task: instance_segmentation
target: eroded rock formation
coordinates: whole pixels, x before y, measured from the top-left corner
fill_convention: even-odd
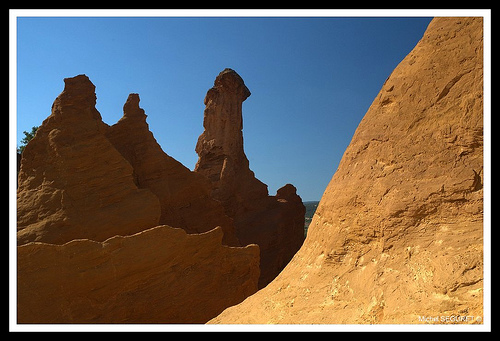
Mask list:
[[[483,82],[483,35],[481,18],[450,18],[434,18],[421,40],[388,78],[360,124],[318,206],[303,246],[284,270],[272,283],[239,305],[229,308],[211,322],[216,323],[424,323],[429,316],[482,316],[483,310]],[[478,319],[469,319],[460,323],[479,323]]]
[[[259,272],[259,250],[255,244],[240,248],[221,246],[223,233],[220,228],[201,234],[188,234],[183,230],[162,225],[128,236],[115,236],[103,242],[97,242],[86,239],[75,240],[63,245],[31,243],[18,247],[18,323],[204,323],[227,307],[238,303],[256,291]]]
[[[199,159],[194,170],[206,176],[213,184],[212,196],[221,202],[229,216],[234,219],[236,234],[242,245],[253,243],[260,245],[261,255],[261,276],[258,286],[263,287],[273,279],[289,261],[302,244],[304,237],[304,220],[305,208],[300,197],[296,193],[296,188],[289,184],[278,190],[276,196],[269,196],[267,186],[257,179],[249,167],[249,162],[243,150],[243,128],[242,103],[251,94],[241,77],[233,70],[226,68],[216,78],[213,87],[208,90],[204,102],[206,106],[204,113],[204,131],[199,137],[196,147]]]
[[[257,290],[259,274],[259,246],[238,247],[223,246],[222,242],[232,245],[238,244],[232,228],[232,220],[225,215],[221,204],[210,198],[210,184],[202,175],[193,173],[163,152],[149,131],[144,112],[139,106],[139,96],[131,94],[124,107],[124,117],[113,127],[106,126],[96,108],[95,87],[85,75],[65,79],[65,89],[54,102],[51,115],[45,120],[25,149],[22,157],[18,191],[18,279],[18,323],[204,323],[228,306],[238,303]],[[174,226],[158,225],[160,221]]]
[[[146,114],[139,106],[139,94],[130,94],[123,108],[124,114],[120,120],[106,131],[106,135],[113,145],[134,168],[134,180],[139,188],[147,188],[159,198],[161,209],[159,223],[184,229],[189,233],[199,233],[208,231],[217,226],[221,226],[224,232],[223,244],[236,246],[240,244],[235,235],[232,219],[225,215],[224,209],[220,203],[210,197],[211,186],[208,180],[200,174],[191,171],[179,162],[165,153],[161,148],[150,131],[146,119]]]
[[[65,85],[63,92],[54,101],[51,115],[45,120],[23,152],[18,182],[17,202],[18,226],[17,238],[19,244],[35,241],[60,244],[79,238],[85,238],[101,241],[116,235],[127,235],[158,225],[160,217],[160,205],[157,197],[147,189],[138,189],[134,182],[132,166],[126,161],[105,136],[107,125],[103,122],[100,114],[95,107],[96,102],[95,87],[84,74],[75,77],[64,79]]]
[[[213,183],[213,196],[222,202],[230,216],[236,216],[246,210],[246,206],[254,200],[268,196],[267,185],[256,179],[254,174],[249,167],[249,162],[244,152],[243,143],[243,128],[242,105],[243,101],[250,96],[250,92],[239,75],[233,69],[225,69],[217,77],[212,88],[208,90],[204,101],[205,107],[203,124],[204,131],[199,138],[196,147],[199,158],[194,171],[204,175]]]

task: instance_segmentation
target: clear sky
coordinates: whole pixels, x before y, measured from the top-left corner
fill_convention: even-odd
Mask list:
[[[287,183],[293,183],[304,201],[320,200],[357,126],[388,76],[421,38],[431,18],[373,18],[329,17],[325,18],[281,17],[228,18],[224,17],[144,17],[140,18],[122,17],[18,17],[17,25],[17,141],[21,140],[23,131],[40,124],[50,114],[52,102],[63,89],[63,78],[86,74],[96,87],[97,107],[106,123],[112,125],[123,115],[122,108],[130,92],[140,93],[140,105],[146,112],[150,129],[165,152],[193,170],[198,157],[194,150],[198,137],[203,131],[203,99],[218,73],[228,66],[239,73],[252,94],[243,104],[243,127],[245,151],[256,177],[268,185],[270,194],[274,195],[277,189]]]

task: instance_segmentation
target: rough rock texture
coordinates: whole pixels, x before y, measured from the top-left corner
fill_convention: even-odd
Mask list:
[[[244,245],[253,243],[259,245],[260,249],[261,265],[261,276],[259,280],[259,288],[263,287],[271,281],[279,274],[292,258],[304,241],[304,231],[305,209],[300,198],[296,193],[296,189],[292,184],[288,184],[277,191],[277,196],[271,196],[258,199],[251,205],[247,206],[248,211],[236,217],[235,222],[238,238]]]
[[[240,302],[246,297],[256,291],[259,274],[259,246],[251,245],[241,248],[221,246],[223,233],[220,228],[201,234],[188,234],[183,230],[162,225],[125,237],[117,236],[100,243],[85,239],[75,240],[63,245],[31,243],[18,247],[18,323],[203,323],[229,306]]]
[[[211,322],[216,323],[424,323],[426,317],[455,316],[482,316],[483,310],[483,188],[483,108],[482,104],[483,82],[482,18],[434,18],[417,46],[397,67],[386,81],[358,128],[323,196],[309,229],[306,241],[290,263],[272,283],[237,306],[229,308]],[[460,323],[478,323],[475,318]]]
[[[233,70],[227,68],[218,75],[212,88],[208,90],[204,102],[206,106],[204,113],[204,131],[199,138],[196,147],[199,158],[194,171],[206,175],[214,186],[213,196],[222,202],[230,216],[235,216],[245,210],[245,206],[253,200],[268,196],[267,185],[256,179],[254,174],[249,167],[249,162],[244,152],[243,143],[243,129],[242,106],[243,101],[250,96],[250,92],[239,75]]]
[[[248,160],[243,150],[243,132],[242,103],[251,94],[241,77],[233,70],[226,68],[216,78],[213,87],[208,90],[204,102],[206,106],[204,113],[204,132],[200,135],[196,147],[199,159],[194,170],[206,176],[213,184],[212,196],[221,202],[228,216],[234,219],[236,234],[242,245],[253,243],[260,245],[261,255],[261,277],[259,281],[259,287],[265,286],[282,270],[302,244],[304,237],[304,220],[305,208],[300,197],[296,193],[295,187],[289,184],[278,190],[276,197],[268,195],[267,185],[258,180],[250,169]]]
[[[26,147],[22,156],[18,193],[18,323],[204,323],[227,307],[238,303],[256,291],[259,275],[259,248],[256,244],[245,247],[223,247],[222,242],[232,245],[238,244],[231,219],[227,217],[221,204],[210,198],[211,184],[202,175],[193,173],[163,152],[149,131],[144,112],[139,106],[139,95],[132,94],[124,106],[124,117],[113,127],[106,126],[96,108],[95,87],[85,75],[65,79],[65,89],[54,102],[51,115],[45,120],[34,138]],[[159,221],[174,224],[181,229],[158,225]]]
[[[190,233],[199,233],[208,231],[217,226],[221,226],[224,232],[223,244],[236,246],[240,244],[235,235],[233,221],[225,215],[224,209],[220,203],[210,197],[211,187],[210,183],[203,175],[191,171],[179,162],[165,153],[161,148],[150,131],[146,119],[146,115],[143,109],[139,107],[139,94],[130,94],[123,108],[124,116],[115,124],[107,130],[106,135],[114,146],[133,167],[135,184],[140,188],[147,188],[159,198],[161,209],[160,224],[181,228]]]
[[[65,85],[64,90],[54,101],[51,115],[45,120],[23,152],[19,177],[17,198],[18,210],[18,245],[33,241],[61,244],[77,238],[85,238],[101,241],[118,234],[131,234],[157,225],[160,217],[160,207],[158,199],[151,191],[137,188],[134,182],[132,167],[113,146],[105,136],[106,126],[102,121],[100,113],[95,108],[96,100],[95,87],[84,74],[75,77],[64,79]]]

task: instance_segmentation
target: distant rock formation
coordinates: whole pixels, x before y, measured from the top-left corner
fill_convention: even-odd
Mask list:
[[[103,242],[97,242],[86,239],[74,240],[64,245],[29,243],[18,248],[18,277],[17,281],[18,303],[18,323],[204,323],[227,307],[240,302],[257,290],[257,281],[259,274],[259,251],[257,245],[250,245],[243,248],[221,246],[223,234],[220,228],[201,234],[188,234],[184,231],[166,226],[158,226],[133,235],[113,237]]]
[[[242,244],[256,243],[261,247],[261,276],[258,287],[263,287],[273,279],[290,260],[302,244],[304,237],[304,220],[305,208],[300,197],[296,193],[296,188],[289,184],[278,190],[277,196],[269,196],[267,186],[257,179],[249,167],[249,162],[243,150],[243,133],[242,102],[251,95],[242,78],[234,70],[227,68],[216,77],[213,87],[208,90],[204,102],[206,106],[204,113],[204,131],[197,140],[196,151],[200,155],[194,171],[204,175],[213,183],[212,197],[221,202],[225,209],[227,215],[234,219],[236,235]]]
[[[34,241],[58,244],[62,244],[74,239],[85,238],[101,241],[116,235],[125,235],[135,233],[158,225],[160,217],[160,204],[157,197],[147,189],[138,189],[134,181],[132,166],[126,161],[105,136],[107,128],[95,106],[96,102],[95,87],[84,74],[75,77],[64,79],[65,86],[63,91],[54,101],[51,114],[39,128],[35,136],[28,144],[23,152],[18,182],[17,202],[18,214],[18,228],[17,237],[19,245]]]
[[[165,153],[161,148],[150,131],[146,119],[146,114],[139,106],[139,94],[130,94],[123,108],[124,116],[106,131],[106,136],[114,146],[133,167],[135,184],[140,188],[147,188],[159,198],[161,209],[159,223],[184,229],[187,233],[199,233],[208,231],[217,226],[221,226],[224,232],[223,244],[237,246],[240,244],[235,235],[233,221],[225,215],[224,209],[220,203],[210,197],[211,186],[209,181],[200,174],[191,171],[179,162]]]
[[[388,78],[360,124],[318,206],[303,246],[288,265],[274,281],[241,304],[228,308],[211,323],[443,323],[440,316],[470,316],[459,323],[481,323],[483,311],[483,18],[442,17],[433,19],[421,40]]]

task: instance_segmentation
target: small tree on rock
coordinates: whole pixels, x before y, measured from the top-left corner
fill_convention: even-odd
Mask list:
[[[17,148],[17,152],[21,154],[24,150],[26,146],[29,142],[35,136],[36,132],[39,127],[38,126],[34,126],[33,128],[32,126],[31,132],[23,131],[24,137],[20,142],[22,144]]]

